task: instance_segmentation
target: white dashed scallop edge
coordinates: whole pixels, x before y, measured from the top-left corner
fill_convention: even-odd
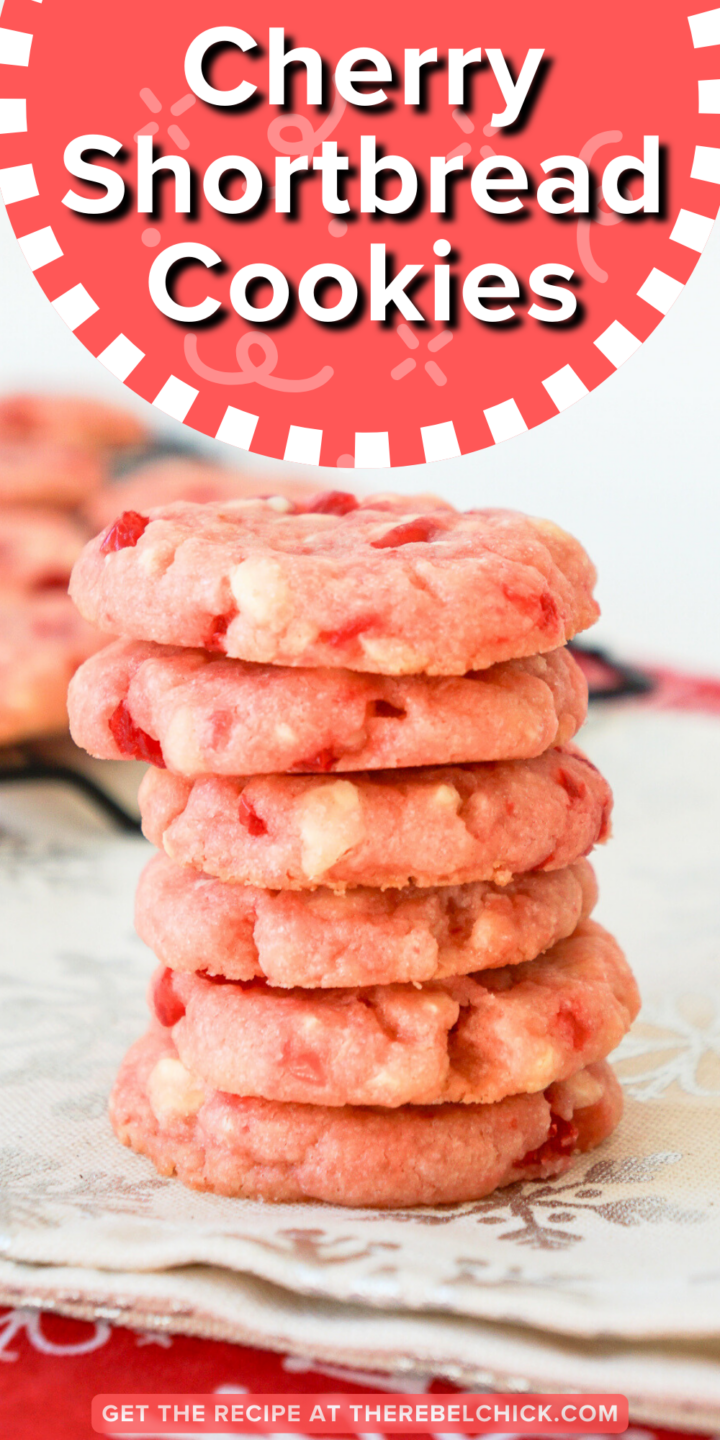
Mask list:
[[[716,218],[681,208],[675,220],[669,239],[700,254],[707,243]],[[614,368],[619,368],[641,347],[642,341],[616,319],[593,342]],[[96,357],[121,382],[127,381],[146,354],[121,332]],[[228,405],[216,432],[216,438],[241,450],[250,451],[259,416]],[[636,294],[664,317],[684,288],[684,283],[654,267]],[[167,415],[184,422],[200,391],[171,374],[151,403]],[[529,429],[514,397],[482,411],[495,445]],[[63,255],[50,225],[16,237],[25,258],[33,273]],[[357,468],[390,468],[392,464],[389,432],[356,432],[353,462]],[[590,391],[569,363],[540,382],[560,413]],[[456,458],[462,454],[452,420],[419,428],[426,462]],[[100,308],[80,282],[50,302],[71,330],[75,331]],[[40,196],[31,162],[0,170],[0,196],[6,205]],[[323,430],[290,425],[283,458],[289,461],[320,465]],[[30,33],[0,27],[0,67],[28,67],[33,37]],[[694,49],[720,48],[720,7],[687,16]],[[720,186],[720,148],[696,145],[689,178]],[[27,132],[27,104],[24,98],[0,98],[0,135]],[[698,80],[698,114],[720,114],[720,78]]]

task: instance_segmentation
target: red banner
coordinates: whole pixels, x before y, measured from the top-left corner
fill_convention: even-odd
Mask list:
[[[618,1394],[588,1395],[534,1395],[526,1398],[511,1394],[396,1395],[385,1393],[359,1395],[321,1394],[273,1394],[245,1396],[194,1394],[107,1394],[95,1396],[92,1406],[92,1425],[96,1433],[109,1436],[171,1436],[257,1434],[359,1435],[364,1440],[371,1436],[428,1432],[439,1440],[454,1440],[455,1435],[478,1435],[512,1427],[513,1434],[564,1435],[568,1433],[619,1434],[628,1428],[628,1401]]]

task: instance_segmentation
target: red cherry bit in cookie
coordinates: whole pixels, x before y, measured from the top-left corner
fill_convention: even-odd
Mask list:
[[[419,517],[410,521],[395,526],[377,540],[371,542],[372,548],[378,549],[399,547],[410,543],[427,542],[442,532],[435,519],[430,517]]]
[[[568,770],[563,767],[559,767],[556,776],[557,781],[565,791],[571,801],[583,799],[586,793],[586,787],[583,782],[576,779]]]
[[[225,646],[223,642],[229,625],[238,612],[234,611],[213,618],[204,641],[204,648],[212,653],[225,653]]]
[[[550,1127],[546,1141],[538,1148],[525,1154],[518,1163],[519,1167],[541,1163],[573,1153],[579,1134],[578,1127],[570,1120],[564,1119],[556,1115],[552,1115]]]
[[[101,553],[106,554],[135,546],[147,527],[149,519],[135,511],[124,511],[107,531],[100,547]]]
[[[381,699],[371,702],[369,709],[369,715],[375,718],[393,718],[400,719],[405,718],[407,712],[404,708],[394,705],[391,702]]]
[[[356,497],[349,492],[335,491],[328,491],[318,495],[307,506],[307,513],[316,513],[331,514],[342,516],[358,508],[359,503]]]
[[[560,618],[557,605],[549,590],[543,591],[539,596],[535,593],[524,593],[509,585],[505,584],[501,587],[504,597],[522,613],[532,617],[542,628],[557,627]],[[538,608],[540,613],[538,618]]]
[[[238,814],[240,822],[247,830],[251,836],[260,836],[266,834],[268,828],[265,822],[242,793],[238,805]]]
[[[125,702],[121,701],[108,720],[108,726],[115,742],[122,755],[149,763],[159,768],[166,768],[162,750],[160,743],[135,724]]]
[[[331,770],[337,757],[331,747],[325,747],[313,755],[305,758],[289,768],[289,773],[297,772],[304,773],[326,773]]]
[[[319,638],[325,644],[333,646],[341,646],[359,637],[359,635],[373,628],[378,622],[378,618],[375,614],[370,616],[360,617],[335,630],[322,632]]]
[[[185,1006],[182,1000],[175,992],[173,987],[174,973],[171,968],[165,967],[162,971],[156,972],[151,982],[149,999],[151,1007],[159,1023],[166,1028],[172,1028],[185,1014]]]
[[[540,598],[540,607],[544,620],[545,626],[555,626],[559,620],[559,614],[558,607],[553,597],[549,591],[544,591]]]

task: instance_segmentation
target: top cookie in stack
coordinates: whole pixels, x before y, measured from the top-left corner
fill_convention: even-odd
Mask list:
[[[471,1199],[512,1180],[561,1173],[573,1152],[599,1143],[619,1119],[619,1091],[604,1058],[626,1031],[639,1003],[632,977],[613,939],[588,919],[596,897],[586,853],[609,833],[610,788],[571,741],[586,714],[587,688],[565,642],[595,620],[594,570],[580,545],[552,524],[503,511],[456,512],[429,497],[355,497],[334,491],[303,504],[276,498],[126,513],[86,548],[74,571],[71,593],[84,616],[123,638],[84,665],[72,685],[70,703],[73,737],[98,757],[140,757],[152,763],[140,794],[145,832],[164,852],[146,870],[138,893],[137,927],[163,963],[150,990],[156,1026],[128,1055],[114,1093],[111,1115],[120,1138],[153,1158],[160,1171],[226,1194],[388,1205]]]
[[[578,542],[554,525],[506,511],[455,512],[446,507],[418,512],[411,497],[374,497],[360,502],[353,496],[334,491],[302,506],[281,497],[201,506],[181,502],[143,516],[129,511],[87,547],[75,570],[71,594],[85,617],[112,633],[164,644],[197,647],[248,661],[288,666],[328,666],[388,675],[462,675],[507,660],[548,653],[594,622],[600,612],[591,594],[596,572]]]

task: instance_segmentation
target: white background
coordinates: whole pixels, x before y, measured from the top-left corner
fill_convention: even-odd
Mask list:
[[[451,462],[380,472],[357,472],[364,488],[439,491],[457,505],[503,505],[547,515],[581,538],[599,567],[603,617],[593,636],[627,658],[656,660],[720,676],[720,229],[718,225],[685,292],[639,352],[604,385],[553,421],[503,444]],[[283,464],[250,458],[162,417],[106,372],[54,312],[24,262],[4,211],[0,210],[0,390],[28,387],[99,394],[136,409],[157,429],[175,438],[185,437],[227,464],[244,464],[262,476],[263,490]],[[317,471],[322,487],[342,488],[344,471]]]

